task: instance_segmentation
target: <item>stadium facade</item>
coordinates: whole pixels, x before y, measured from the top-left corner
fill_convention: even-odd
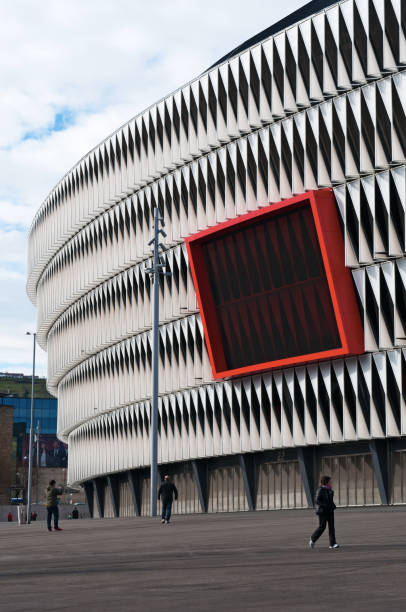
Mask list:
[[[69,482],[84,485],[94,516],[127,516],[149,513],[149,416],[151,392],[151,283],[146,269],[151,265],[152,210],[157,206],[166,224],[164,264],[169,273],[160,280],[159,470],[172,475],[181,495],[175,512],[188,512],[305,507],[313,504],[313,492],[321,471],[333,475],[338,505],[406,503],[406,44],[406,3],[401,0],[348,0],[338,3],[315,0],[239,47],[193,81],[129,121],[78,162],[52,190],[33,220],[29,241],[28,293],[38,310],[38,342],[48,353],[48,387],[58,398],[58,436],[69,445]]]

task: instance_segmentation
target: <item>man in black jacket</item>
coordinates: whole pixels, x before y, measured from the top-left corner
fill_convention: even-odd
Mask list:
[[[178,497],[178,492],[175,485],[169,480],[169,476],[165,474],[164,479],[161,485],[158,492],[158,499],[162,498],[162,523],[169,523],[171,515],[171,509],[173,501],[173,495],[177,501]]]
[[[310,539],[309,546],[314,549],[315,543],[325,530],[327,523],[329,528],[329,532],[330,548],[333,549],[340,547],[336,542],[334,520],[334,511],[336,507],[334,503],[334,492],[331,486],[331,479],[328,475],[321,478],[321,484],[316,493],[316,513],[319,518],[319,527],[315,530]]]

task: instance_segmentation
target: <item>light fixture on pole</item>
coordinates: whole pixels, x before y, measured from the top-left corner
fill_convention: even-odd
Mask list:
[[[33,431],[34,409],[34,390],[35,368],[36,333],[32,333],[27,331],[26,335],[33,335],[33,366],[32,373],[31,396],[30,424],[29,447],[29,456],[27,496],[27,522],[30,523],[31,521],[31,514],[32,492],[32,478],[33,456]]]
[[[150,515],[154,518],[157,514],[157,496],[158,462],[157,452],[158,444],[158,365],[159,343],[159,274],[169,276],[172,274],[164,270],[165,266],[159,252],[160,247],[163,252],[165,249],[164,245],[159,242],[159,234],[166,237],[164,230],[160,228],[160,223],[163,227],[166,224],[159,214],[158,206],[154,208],[154,237],[149,243],[149,245],[154,245],[153,264],[152,268],[146,268],[146,272],[150,274],[153,282],[152,321],[153,319],[152,336],[152,390],[150,420],[150,452],[151,456],[150,497]]]

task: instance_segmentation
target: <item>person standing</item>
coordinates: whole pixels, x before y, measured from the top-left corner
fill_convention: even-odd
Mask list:
[[[47,467],[47,466],[49,462],[48,458],[49,456],[49,451],[47,451],[46,444],[42,442],[40,449],[40,467]]]
[[[55,467],[66,467],[67,461],[67,456],[66,451],[62,444],[58,440],[54,440],[52,449],[50,453],[48,465]]]
[[[330,476],[323,476],[321,479],[321,483],[316,493],[316,502],[317,508],[316,513],[319,518],[319,526],[311,536],[309,544],[310,548],[314,548],[316,542],[324,532],[328,523],[329,533],[330,549],[335,549],[339,547],[336,541],[334,519],[334,511],[336,507],[334,503],[334,492],[332,489]]]
[[[56,480],[51,480],[46,490],[46,497],[47,519],[47,525],[48,531],[52,531],[51,522],[53,514],[54,520],[54,531],[61,531],[62,529],[58,525],[59,516],[58,501],[58,495],[60,495],[64,492],[62,487],[55,487]]]
[[[173,500],[173,495],[177,501],[178,497],[178,492],[175,485],[169,480],[169,476],[165,475],[158,492],[158,499],[162,498],[162,523],[169,524],[171,515],[171,511]]]

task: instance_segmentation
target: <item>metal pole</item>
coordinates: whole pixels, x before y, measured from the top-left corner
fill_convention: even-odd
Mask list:
[[[38,419],[37,424],[36,430],[37,456],[37,473],[36,494],[36,504],[40,503],[39,502],[39,490],[40,460],[40,422]]]
[[[159,214],[158,207],[154,208],[154,246],[153,269],[153,323],[152,334],[153,338],[152,349],[152,389],[151,410],[150,433],[151,473],[150,471],[150,516],[154,518],[157,514],[157,487],[158,467],[157,463],[158,459],[157,455],[158,437],[158,359],[159,341],[159,282],[160,264],[158,251],[159,245]]]
[[[28,480],[27,509],[27,523],[31,522],[30,518],[31,514],[32,486],[32,478],[33,456],[33,430],[34,408],[34,389],[35,367],[35,360],[36,338],[36,332],[33,335],[33,368],[32,375],[31,398],[30,425],[29,450],[29,457]]]

